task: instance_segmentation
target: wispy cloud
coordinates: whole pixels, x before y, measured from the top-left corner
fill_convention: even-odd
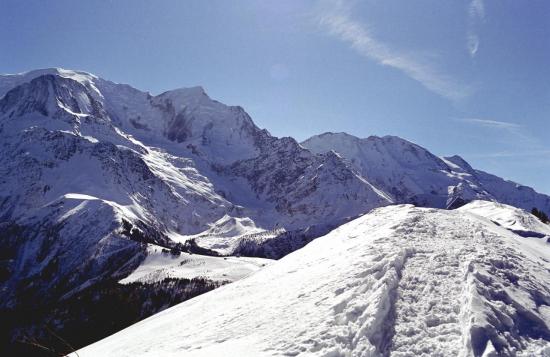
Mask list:
[[[476,28],[479,22],[484,20],[485,16],[485,8],[483,0],[472,0],[469,5],[468,8],[467,48],[469,53],[471,57],[475,57],[478,51],[480,42],[478,32],[477,34]]]
[[[541,144],[538,139],[531,134],[527,128],[520,124],[511,122],[494,120],[483,118],[453,118],[456,121],[494,130],[498,130],[508,135],[500,135],[493,139],[495,141],[501,141],[508,143],[521,144],[525,148],[529,147],[532,150],[539,149],[541,148]]]
[[[486,128],[486,130],[476,130],[477,134],[475,134],[469,139],[479,140],[479,149],[500,147],[500,150],[493,152],[481,152],[470,154],[469,157],[473,158],[503,160],[510,160],[510,162],[528,161],[538,165],[543,162],[545,166],[550,166],[550,149],[547,143],[541,140],[530,132],[529,128],[517,123],[511,122],[480,118],[453,118],[453,120],[480,128]],[[468,135],[468,132],[461,132],[462,136]]]
[[[475,124],[486,127],[493,128],[509,130],[516,130],[522,128],[520,124],[502,121],[498,121],[494,120],[477,118],[458,118],[457,121],[468,123]]]
[[[325,1],[317,17],[318,23],[331,34],[340,40],[349,44],[351,48],[363,56],[380,64],[398,69],[411,78],[417,81],[432,92],[455,101],[462,99],[471,93],[470,88],[461,84],[449,75],[437,69],[435,65],[426,59],[410,53],[403,53],[390,47],[374,37],[364,24],[353,19],[351,15],[352,11],[350,3],[339,0]]]

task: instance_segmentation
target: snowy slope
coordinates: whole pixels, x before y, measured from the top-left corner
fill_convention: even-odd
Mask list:
[[[103,340],[78,351],[79,356],[214,356],[219,355],[254,356],[296,355],[303,356],[402,356],[423,355],[467,356],[514,355],[523,356],[550,354],[550,246],[543,245],[535,249],[522,237],[467,210],[448,211],[401,205],[377,209],[341,227],[247,278],[173,307]]]
[[[334,150],[350,161],[353,166],[370,182],[380,189],[391,194],[397,203],[412,203],[416,205],[441,208],[450,207],[457,207],[466,202],[478,199],[493,200],[529,210],[534,207],[550,213],[550,196],[538,193],[531,188],[520,185],[474,169],[464,160],[458,156],[439,158],[420,146],[394,136],[377,137],[373,136],[363,139],[344,133],[327,133],[311,137],[301,144],[315,153],[322,153]]]
[[[233,217],[226,215],[214,223],[211,228],[198,234],[188,236],[176,235],[171,235],[172,239],[177,242],[184,242],[192,239],[201,247],[215,251],[222,255],[231,255],[234,247],[242,236],[261,234],[267,230],[257,227],[254,221],[247,217]]]
[[[216,194],[206,178],[200,175],[190,162],[147,147],[115,127],[104,103],[93,98],[98,95],[81,83],[55,74],[48,74],[36,78],[8,92],[0,102],[0,128],[3,139],[0,158],[4,163],[4,179],[1,183],[9,195],[5,198],[18,202],[3,203],[2,208],[10,210],[10,216],[17,218],[23,214],[30,215],[35,207],[39,207],[66,193],[82,193],[128,206],[142,220],[175,229],[178,223],[188,222],[184,228],[193,233],[207,228],[206,223],[215,218],[221,217],[232,205]],[[196,223],[195,216],[206,216],[202,222]]]
[[[105,279],[127,276],[144,258],[143,250],[139,243],[129,240],[118,230],[120,217],[124,217],[126,213],[124,208],[114,203],[101,200],[94,197],[77,194],[67,194],[33,212],[33,216],[20,218],[16,223],[4,222],[0,223],[0,235],[4,260],[1,267],[10,273],[3,276],[0,307],[5,308],[15,308],[19,306],[34,306],[56,300],[70,293]]]
[[[141,263],[139,267],[128,276],[121,280],[120,283],[125,284],[139,281],[140,282],[149,283],[161,281],[166,278],[191,279],[201,277],[214,281],[231,282],[241,279],[272,263],[270,259],[238,257],[215,257],[184,253],[175,256],[167,252],[162,252],[162,247],[157,246],[150,244],[147,250],[147,258]]]
[[[275,208],[276,215],[258,206],[253,216],[258,223],[266,228],[283,227],[289,229],[303,227],[321,223],[333,222],[345,217],[352,217],[374,208],[392,203],[391,198],[359,175],[337,154],[329,153],[316,155],[303,148],[292,138],[272,139],[257,158],[238,161],[224,171],[230,175],[244,178],[249,182],[257,197]]]
[[[488,219],[495,223],[520,235],[526,237],[530,237],[541,238],[546,237],[550,238],[550,225],[542,223],[537,217],[523,210],[507,205],[495,202],[481,201],[474,201],[458,209],[459,210],[472,213]]]

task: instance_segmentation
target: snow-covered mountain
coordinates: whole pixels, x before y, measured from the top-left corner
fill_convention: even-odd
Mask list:
[[[84,72],[59,69],[45,69],[14,75],[0,75],[0,319],[5,312],[17,317],[19,312],[34,316],[34,309],[47,309],[70,299],[80,301],[81,294],[92,302],[99,298],[118,296],[117,285],[120,280],[137,284],[124,291],[134,297],[136,288],[145,304],[151,295],[140,284],[154,284],[153,295],[166,278],[180,288],[178,297],[187,298],[245,276],[267,265],[259,260],[238,260],[220,257],[190,257],[181,252],[216,255],[229,254],[279,258],[301,247],[339,225],[376,208],[397,203],[412,203],[421,206],[454,208],[475,199],[497,201],[528,209],[534,207],[550,213],[550,198],[531,189],[473,169],[461,157],[439,158],[418,146],[395,137],[359,139],[346,134],[323,134],[300,144],[291,138],[277,138],[256,126],[242,107],[225,105],[210,98],[201,87],[178,89],[155,95]],[[506,219],[489,218],[528,237],[542,229],[518,211]],[[86,292],[104,281],[102,295]],[[158,306],[147,306],[149,314],[167,305],[159,299]],[[56,314],[36,317],[52,320],[62,325]],[[199,287],[190,292],[188,284]],[[205,277],[215,282],[199,280]]]
[[[114,241],[107,245],[119,252],[119,245],[135,245],[121,238],[122,220],[156,233],[160,236],[164,234],[195,234],[207,230],[224,216],[251,217],[260,227],[271,228],[276,225],[292,228],[358,214],[391,201],[332,155],[314,155],[289,138],[278,139],[257,128],[242,108],[226,106],[209,98],[201,88],[178,89],[155,96],[81,72],[52,69],[0,77],[0,134],[2,138],[0,157],[2,180],[0,184],[0,215],[3,221],[23,227],[25,234],[37,237],[30,250],[20,244],[30,244],[29,239],[17,238],[10,246],[14,252],[11,278],[18,281],[36,274],[66,252],[43,248],[48,240],[57,242],[64,233],[69,241],[75,241],[75,234],[85,228],[84,219],[71,219],[76,214],[101,210],[104,223],[97,232],[77,241],[95,248],[98,242]],[[85,258],[76,260],[71,264],[84,264],[99,252],[90,252]],[[53,227],[46,232],[30,232],[39,224]],[[101,254],[109,257],[109,248],[104,249]],[[41,249],[48,252],[30,254]],[[72,246],[71,254],[80,249]],[[63,272],[56,272],[60,279]]]
[[[0,151],[0,216],[4,225],[2,247],[6,251],[5,268],[8,278],[3,285],[1,306],[16,306],[23,295],[32,300],[33,295],[48,292],[47,297],[59,297],[107,276],[128,274],[144,256],[140,243],[128,239],[136,229],[149,241],[161,243],[167,239],[161,233],[183,227],[190,232],[196,232],[209,228],[207,223],[231,211],[233,205],[214,192],[208,181],[184,159],[149,149],[115,126],[97,88],[85,80],[66,77],[61,73],[43,74],[10,90],[0,101],[0,133],[2,140]],[[124,227],[123,222],[128,222],[129,228]]]
[[[79,356],[216,356],[220,355],[257,356],[299,355],[310,356],[416,356],[546,356],[550,351],[550,247],[544,238],[524,238],[514,233],[515,225],[496,224],[518,214],[516,208],[489,202],[473,202],[455,211],[399,205],[377,209],[339,228],[249,277],[173,307],[77,352]]]
[[[385,194],[368,183],[334,154],[315,155],[290,138],[278,139],[257,127],[242,108],[227,106],[211,99],[199,87],[169,91],[156,96],[82,72],[59,69],[48,69],[0,77],[0,215],[3,227],[2,249],[7,251],[2,268],[7,278],[1,291],[1,306],[10,307],[20,303],[21,289],[31,296],[56,290],[55,298],[77,291],[106,275],[127,275],[146,256],[143,242],[170,245],[173,238],[212,231],[239,231],[226,225],[248,220],[253,229],[299,228],[357,215],[375,207],[392,203]]]
[[[427,150],[417,145],[395,136],[387,136],[381,137],[373,136],[363,139],[344,133],[327,133],[310,137],[301,145],[315,153],[323,153],[334,151],[346,158],[364,178],[383,191],[389,193],[396,203],[412,203],[416,205],[441,208],[456,207],[476,199],[493,200],[529,210],[537,206],[545,212],[550,211],[550,196],[538,193],[531,188],[514,183],[472,168],[465,160],[458,156],[440,158],[432,154]]]

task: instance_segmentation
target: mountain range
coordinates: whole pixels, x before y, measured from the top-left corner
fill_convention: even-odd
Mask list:
[[[243,108],[223,104],[210,98],[201,87],[178,89],[155,95],[84,72],[53,68],[0,77],[0,310],[9,315],[67,301],[103,282],[123,280],[146,262],[154,245],[178,254],[245,255],[267,258],[281,258],[340,225],[381,207],[405,204],[436,209],[455,209],[477,200],[497,202],[526,210],[537,209],[550,213],[550,197],[532,189],[473,168],[461,156],[439,157],[409,141],[393,136],[360,138],[344,133],[327,133],[314,136],[301,143],[290,137],[278,138],[257,127]],[[15,322],[10,331],[11,342],[26,329]]]

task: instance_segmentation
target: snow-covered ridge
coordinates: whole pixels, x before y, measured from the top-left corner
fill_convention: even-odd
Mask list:
[[[474,201],[458,209],[475,214],[490,220],[494,223],[503,227],[519,235],[526,237],[543,238],[545,237],[550,238],[550,225],[545,224],[533,215],[523,210],[507,205],[495,202],[481,201]]]
[[[464,159],[457,155],[445,158],[439,158],[420,146],[394,136],[377,137],[373,136],[363,139],[344,133],[326,133],[308,138],[301,145],[316,153],[322,153],[334,150],[347,159],[367,180],[380,189],[390,194],[397,203],[411,203],[422,206],[445,208],[454,208],[475,199],[493,200],[529,210],[534,207],[550,213],[550,196],[535,192],[532,188],[525,187],[472,168]]]
[[[414,207],[410,205],[392,206],[378,209],[341,227],[247,278],[173,307],[101,341],[78,351],[79,356],[134,356],[163,355],[210,356],[215,355],[270,356],[280,355],[337,356],[429,355],[476,356],[495,354],[525,356],[550,354],[550,246],[546,243],[533,247],[530,241],[469,211],[480,206],[475,202],[470,208],[452,211]],[[509,210],[513,208],[493,206],[497,209]]]

